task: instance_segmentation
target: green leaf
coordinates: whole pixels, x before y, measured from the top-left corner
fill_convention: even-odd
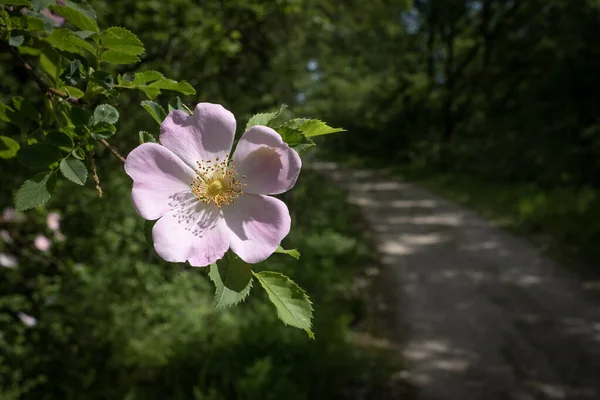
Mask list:
[[[60,77],[64,82],[71,86],[77,85],[80,82],[85,78],[85,76],[81,68],[81,64],[80,60],[76,59],[68,65],[70,66],[64,70]]]
[[[313,141],[305,136],[299,129],[294,129],[284,125],[274,128],[282,137],[283,141],[289,145],[292,148],[298,152],[305,150],[315,145]]]
[[[298,260],[300,259],[300,252],[296,249],[292,249],[288,250],[284,249],[280,246],[279,245],[275,251],[275,253],[286,254]]]
[[[16,193],[14,198],[16,211],[24,211],[33,208],[48,201],[50,198],[56,183],[56,174],[53,172],[43,172],[26,181]]]
[[[81,107],[73,106],[70,110],[70,116],[72,124],[76,126],[85,126],[90,124],[90,120],[92,115],[90,111]]]
[[[60,170],[64,177],[73,182],[79,185],[83,186],[87,179],[88,172],[86,167],[80,160],[73,158],[66,158],[61,161],[60,166]]]
[[[56,4],[56,0],[31,0],[31,4],[34,11],[38,12],[43,9],[48,7],[48,6]]]
[[[60,61],[61,57],[58,52],[54,50],[51,46],[45,46],[44,50],[40,55],[40,64],[42,68],[48,75],[51,79],[54,84],[57,80],[61,72],[61,68]]]
[[[116,131],[115,126],[105,121],[101,122],[95,123],[92,128],[91,136],[97,140],[101,139],[105,139],[111,137]]]
[[[145,131],[140,131],[139,134],[139,140],[140,144],[151,142],[149,143],[155,143],[157,142],[154,136],[151,134]]]
[[[100,34],[100,39],[104,48],[132,56],[136,56],[141,54],[145,51],[142,43],[135,34],[124,28],[120,27],[110,27]]]
[[[18,35],[16,36],[11,36],[9,40],[9,45],[15,47],[19,47],[24,41],[24,36],[22,35]]]
[[[82,90],[72,86],[63,86],[59,88],[59,89],[67,94],[72,98],[80,98],[84,96],[84,92]]]
[[[113,106],[106,104],[101,104],[96,107],[93,114],[93,118],[94,124],[105,122],[110,124],[114,124],[118,121],[119,117],[119,113]]]
[[[156,122],[160,125],[167,115],[164,109],[158,103],[151,101],[145,100],[141,102],[142,107],[153,117]]]
[[[84,160],[85,158],[85,153],[82,148],[76,147],[78,148],[73,149],[71,153],[73,157],[74,157],[79,160]]]
[[[98,34],[99,30],[97,23],[93,19],[86,15],[78,8],[73,7],[74,3],[68,2],[66,6],[53,5],[49,7],[50,10],[62,16],[71,23],[76,26],[81,30],[86,31],[92,31]]]
[[[250,292],[252,285],[252,272],[250,266],[234,254],[228,253],[225,257],[210,266],[209,277],[214,282],[216,289],[214,301],[215,308],[225,308],[236,304],[244,300]]]
[[[25,5],[27,6],[31,5],[30,1],[28,0],[0,0],[0,4],[9,5]]]
[[[334,128],[330,127],[325,123],[317,119],[311,119],[302,124],[298,128],[305,136],[310,137],[317,136],[346,131],[345,129],[341,128]]]
[[[101,57],[101,61],[114,64],[130,64],[139,62],[141,60],[137,56],[124,53],[113,50],[108,50],[103,52]]]
[[[314,339],[314,335],[311,329],[312,312],[313,310],[311,301],[303,290],[294,282],[286,276],[280,273],[269,271],[263,271],[258,273],[253,273],[267,293],[269,299],[276,307],[278,316],[286,325],[290,325],[305,330],[309,337]]]
[[[5,159],[10,159],[15,157],[20,148],[19,143],[11,138],[6,136],[0,136],[0,158]]]
[[[190,95],[196,93],[195,89],[186,81],[179,82],[166,78],[164,78],[152,83],[148,86],[152,88],[156,88],[166,90],[170,90],[179,92],[185,95]]]
[[[188,111],[181,101],[181,100],[177,95],[174,99],[173,97],[169,102],[168,107],[169,112],[176,110],[184,111],[185,113],[189,115]]]
[[[279,117],[282,112],[287,108],[287,104],[282,104],[279,110],[275,112],[263,113],[256,114],[250,118],[246,126],[246,131],[253,126],[260,125],[268,126],[274,120]]]
[[[85,50],[91,54],[96,55],[96,48],[90,43],[75,35],[71,30],[64,28],[56,28],[51,35],[45,38],[45,41],[55,48],[64,51],[71,53],[80,54],[83,56],[87,55],[81,50]]]
[[[38,143],[22,148],[19,152],[19,159],[25,166],[33,168],[42,168],[47,167],[60,160],[61,156],[59,150],[47,144]]]
[[[54,146],[67,151],[71,151],[73,144],[73,140],[71,136],[64,132],[60,131],[51,131],[46,137],[49,143]]]
[[[148,83],[149,82],[155,81],[164,78],[163,74],[157,71],[156,71],[151,70],[147,71],[135,73],[133,81],[133,85],[143,85]]]
[[[95,71],[91,76],[91,80],[98,85],[106,89],[112,89],[114,86],[114,81],[113,76],[109,73],[105,71]]]

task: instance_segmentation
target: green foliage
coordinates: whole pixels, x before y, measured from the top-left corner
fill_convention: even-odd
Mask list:
[[[300,259],[300,253],[297,249],[293,249],[287,250],[283,248],[280,246],[279,245],[275,252],[277,253],[286,254],[298,260]]]
[[[40,173],[30,179],[26,180],[19,190],[16,192],[14,200],[16,209],[19,211],[24,211],[30,209],[46,202],[49,200],[56,184],[56,172],[47,172],[45,173]]]
[[[252,287],[252,275],[251,266],[232,253],[228,252],[225,257],[210,266],[210,270],[209,275],[216,288],[214,300],[214,304],[216,308],[223,308],[235,305],[245,299],[248,295]]]
[[[93,116],[93,125],[103,123],[114,124],[118,121],[119,117],[119,112],[112,106],[107,104],[103,104],[97,106],[94,111]]]
[[[283,104],[278,111],[274,112],[262,113],[256,114],[250,118],[246,126],[246,131],[253,126],[259,125],[268,126],[272,124],[274,120],[278,118],[281,114],[287,107],[287,105]]]
[[[311,329],[312,311],[313,311],[312,304],[305,292],[294,282],[286,276],[280,273],[268,271],[264,271],[257,273],[253,273],[267,293],[270,300],[276,307],[278,316],[286,325],[290,325],[305,330],[309,337],[314,339],[314,335]]]
[[[11,138],[6,136],[0,136],[0,158],[9,159],[15,157],[20,148],[20,146],[18,142]]]
[[[141,144],[149,142],[154,143],[158,142],[157,141],[155,137],[151,134],[145,131],[140,131],[138,135],[139,137],[139,143]]]
[[[93,17],[85,14],[78,4],[70,1],[64,1],[65,5],[64,6],[58,5],[49,6],[50,10],[62,16],[71,23],[83,31],[91,31],[95,33],[99,33],[99,28]]]
[[[167,115],[164,109],[158,103],[151,101],[145,100],[141,102],[142,107],[149,113],[156,122],[160,125]]]
[[[83,186],[87,179],[87,169],[83,163],[79,160],[75,158],[66,158],[61,161],[60,166],[60,170],[64,177],[73,182],[79,185]]]

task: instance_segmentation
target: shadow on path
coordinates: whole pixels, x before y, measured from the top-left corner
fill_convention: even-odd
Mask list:
[[[419,390],[417,398],[426,400],[565,399],[600,399],[600,309],[596,303],[586,297],[580,281],[545,258],[527,242],[491,226],[476,214],[418,187],[372,172],[351,170],[333,163],[313,162],[308,167],[322,172],[348,191],[350,202],[361,207],[374,233],[383,265],[399,300],[391,307],[396,326],[402,327],[403,353],[409,365],[408,378]]]

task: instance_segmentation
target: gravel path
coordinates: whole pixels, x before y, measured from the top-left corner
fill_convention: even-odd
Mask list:
[[[350,202],[361,207],[374,233],[382,259],[383,267],[395,290],[395,304],[390,305],[408,366],[407,377],[418,389],[417,399],[433,400],[560,399],[600,399],[600,306],[592,300],[583,283],[544,257],[527,242],[492,226],[475,213],[416,186],[371,172],[351,170],[333,163],[312,162],[310,167],[324,173],[348,191]]]

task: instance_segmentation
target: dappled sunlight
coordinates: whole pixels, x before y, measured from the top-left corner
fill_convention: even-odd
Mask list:
[[[493,227],[479,216],[427,191],[390,178],[383,173],[337,169],[333,163],[316,163],[308,167],[323,171],[335,182],[347,189],[350,202],[361,207],[375,237],[380,257],[382,273],[386,276],[395,304],[384,304],[403,331],[403,354],[410,364],[402,376],[418,388],[425,399],[600,399],[600,380],[594,371],[600,371],[600,308],[587,298],[578,280],[546,259],[530,244]]]

